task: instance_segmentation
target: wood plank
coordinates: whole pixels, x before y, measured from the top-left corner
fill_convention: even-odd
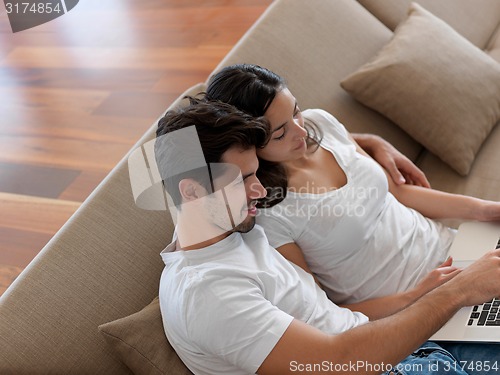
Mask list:
[[[110,171],[126,154],[132,146],[121,143],[104,142],[76,139],[64,139],[58,138],[25,136],[21,138],[19,137],[5,135],[0,138],[0,149],[3,151],[0,155],[0,162],[23,163],[38,165],[68,168],[75,166],[89,169],[106,170]]]
[[[109,172],[103,170],[99,171],[91,170],[85,170],[80,172],[78,176],[74,179],[72,183],[68,185],[64,191],[60,194],[58,198],[62,200],[72,201],[79,202],[83,202],[106,176]]]
[[[0,264],[13,266],[13,267],[22,269],[27,266],[38,253],[48,242],[51,239],[52,235],[48,233],[42,233],[11,228],[0,227],[0,249],[3,249],[0,253]]]
[[[45,137],[73,140],[86,140],[96,142],[106,142],[130,145],[134,144],[138,139],[153,123],[158,118],[158,113],[152,112],[147,117],[135,118],[116,116],[102,116],[93,114],[75,113],[70,109],[30,109],[21,111],[11,110],[5,110],[0,117],[0,137],[10,136],[12,142],[22,141],[21,137],[40,137],[40,144],[45,143]],[[19,137],[16,141],[13,137]]]
[[[24,267],[19,267],[8,265],[6,265],[0,264],[0,295],[2,295],[22,271]]]
[[[80,202],[67,201],[19,195],[0,192],[0,212],[3,212],[0,216],[0,228],[9,228],[17,230],[28,230],[37,233],[52,235],[57,232],[75,211],[80,206]]]
[[[0,87],[0,97],[4,99],[0,101],[0,110],[3,114],[6,111],[13,111],[17,112],[29,109],[39,110],[55,108],[71,108],[71,112],[77,115],[83,113],[91,113],[109,96],[109,92],[94,90],[71,90],[48,88],[40,88],[36,87],[23,90],[22,95],[20,95],[18,89],[13,87]]]
[[[230,50],[230,46],[215,45],[186,48],[177,47],[167,48],[133,48],[119,47],[115,48],[97,47],[16,47],[0,63],[0,67],[10,67],[14,66],[23,67],[54,68],[63,68],[71,64],[74,59],[90,69],[96,68],[105,69],[176,69],[185,71],[202,69],[208,66],[214,68],[223,56]]]
[[[232,45],[241,37],[242,31],[241,25],[250,23],[260,15],[263,6],[250,5],[235,9],[230,15],[226,13],[224,7],[200,7],[194,13],[192,7],[172,9],[142,9],[131,14],[122,14],[112,10],[100,9],[92,11],[69,14],[65,16],[38,27],[36,32],[29,30],[16,35],[16,46],[73,47],[154,47],[193,47],[210,43]],[[71,38],[63,38],[57,35],[68,31],[71,23]],[[88,24],[101,24],[107,27],[88,28]],[[134,30],[133,36],[130,31]]]
[[[24,67],[11,66],[0,68],[0,86],[4,87],[9,86],[13,86],[19,89],[28,87],[64,88],[74,90],[103,90],[107,91],[116,90],[147,90],[154,86],[158,80],[162,78],[166,72],[162,70],[120,69],[122,70],[78,67],[67,67],[60,69]]]
[[[71,184],[80,174],[80,170],[71,169],[53,168],[30,165],[13,163],[0,163],[0,191],[13,194],[35,196],[55,199],[59,197]]]
[[[127,91],[112,92],[95,110],[92,114],[106,116],[147,117],[152,115],[156,118],[160,116],[165,110],[179,95],[183,91],[173,93],[155,92],[143,92],[137,91],[133,92]]]
[[[181,71],[177,70],[170,70],[166,72],[156,83],[153,88],[155,92],[180,93],[184,92],[187,88],[201,82],[205,82],[212,71],[212,69],[204,69],[202,70],[192,70],[188,72]]]

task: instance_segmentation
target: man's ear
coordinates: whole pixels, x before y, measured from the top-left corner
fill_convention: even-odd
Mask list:
[[[179,190],[183,200],[187,202],[195,200],[201,197],[202,195],[200,191],[201,187],[199,183],[198,182],[194,180],[189,178],[190,179],[184,179],[179,182]]]

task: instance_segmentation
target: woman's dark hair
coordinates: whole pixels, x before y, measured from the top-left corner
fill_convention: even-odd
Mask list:
[[[213,191],[213,186],[202,177],[204,169],[208,168],[210,180],[216,177],[208,164],[213,163],[220,163],[223,155],[227,150],[234,146],[248,149],[252,147],[261,148],[270,140],[270,128],[268,122],[263,118],[257,118],[241,111],[228,103],[209,101],[192,97],[185,97],[190,100],[187,106],[168,111],[159,121],[156,133],[155,156],[158,168],[166,189],[176,206],[182,202],[178,188],[179,181],[185,178],[192,178],[205,185],[208,191]],[[175,131],[187,128],[195,126],[202,152],[207,166],[190,170],[188,166],[193,153],[193,147],[186,147],[193,144],[192,140],[186,140],[185,144],[178,144],[170,138],[164,136]],[[172,171],[181,170],[186,172],[172,176]]]
[[[209,100],[216,100],[231,104],[240,110],[245,112],[255,117],[262,117],[266,111],[278,92],[286,88],[286,83],[283,78],[269,70],[256,65],[248,64],[238,64],[230,66],[224,68],[210,78],[206,92],[206,98]]]
[[[209,81],[205,96],[207,100],[214,100],[228,103],[245,112],[255,117],[262,117],[265,113],[278,93],[287,87],[285,80],[274,72],[260,66],[252,64],[235,64],[224,68],[212,76]],[[257,175],[263,185],[267,189],[268,195],[259,202],[259,207],[271,207],[280,202],[286,197],[288,181],[285,167],[279,163],[272,162],[259,158],[259,167]],[[308,135],[308,146],[313,145],[318,148],[322,135],[320,129],[314,124],[306,121],[305,125]]]

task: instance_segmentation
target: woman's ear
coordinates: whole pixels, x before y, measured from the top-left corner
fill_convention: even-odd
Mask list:
[[[184,179],[179,182],[179,190],[182,197],[184,201],[189,202],[197,199],[201,197],[199,189],[201,188],[201,187],[198,182],[192,179]]]

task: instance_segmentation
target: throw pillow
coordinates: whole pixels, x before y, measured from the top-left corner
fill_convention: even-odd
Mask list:
[[[373,59],[341,82],[341,86],[357,100],[389,118],[429,150],[462,175],[468,175],[475,157],[485,139],[500,118],[500,64],[460,35],[446,23],[415,3],[411,3],[408,18],[397,27],[391,40]]]
[[[140,311],[134,314],[99,326],[99,330],[104,337],[109,346],[117,355],[120,360],[136,374],[165,374],[169,373],[178,374],[192,374],[185,366],[170,345],[165,335],[160,310],[158,296],[150,304]]]

